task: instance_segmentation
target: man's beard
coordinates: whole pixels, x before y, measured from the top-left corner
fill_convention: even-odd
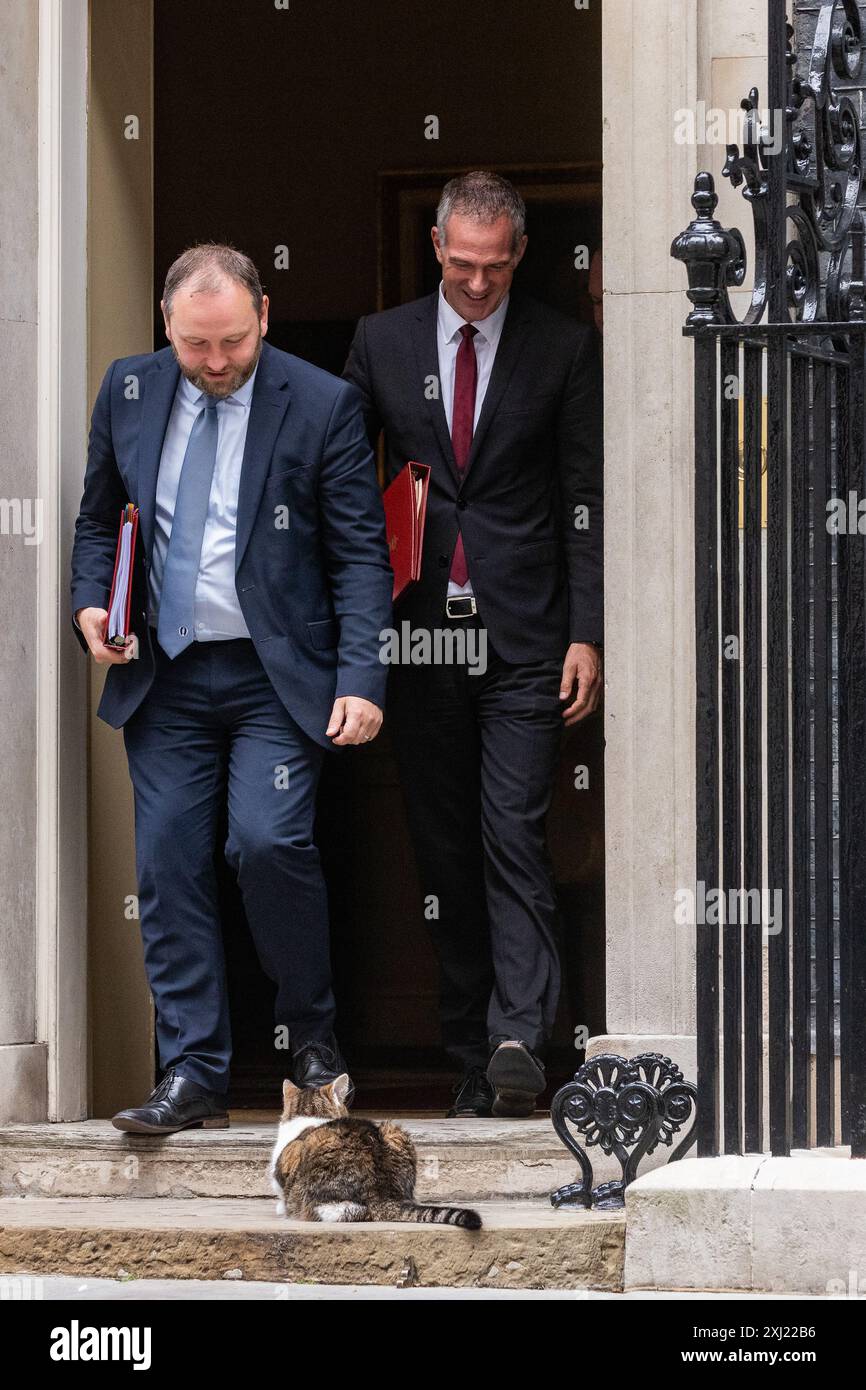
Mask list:
[[[216,382],[208,378],[203,372],[190,370],[181,362],[173,343],[170,344],[173,354],[182,374],[191,384],[204,393],[219,398],[226,398],[238,391],[250,377],[255,369],[261,354],[263,338],[260,330],[254,354],[246,367],[232,370],[230,374]]]

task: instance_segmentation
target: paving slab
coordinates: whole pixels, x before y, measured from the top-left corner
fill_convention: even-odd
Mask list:
[[[0,1196],[181,1198],[186,1197],[255,1197],[269,1194],[267,1170],[278,1122],[277,1112],[230,1112],[230,1127],[216,1130],[188,1130],[162,1137],[124,1134],[104,1119],[52,1124],[9,1124],[0,1126]],[[445,1202],[462,1196],[491,1201],[500,1198],[547,1197],[554,1189],[577,1178],[577,1165],[559,1141],[546,1115],[519,1120],[448,1119],[435,1116],[401,1115],[395,1116],[411,1135],[418,1151],[418,1199]],[[358,1112],[378,1120],[382,1112]]]
[[[850,1158],[850,1148],[795,1150],[788,1158],[762,1154],[686,1159],[638,1178],[626,1193],[627,1238],[624,1287],[630,1289],[643,1288],[745,1290],[781,1295],[849,1296],[853,1280],[858,1296],[866,1295],[866,1162]]]
[[[28,1272],[96,1277],[131,1275],[137,1278],[268,1280],[272,1281],[473,1287],[592,1288],[616,1291],[622,1288],[625,1225],[623,1213],[556,1211],[545,1201],[476,1202],[485,1226],[477,1233],[449,1226],[409,1223],[305,1223],[277,1217],[272,1199],[155,1199],[91,1198],[84,1199],[23,1197],[0,1199],[0,1275]]]
[[[237,1280],[105,1279],[82,1279],[70,1276],[45,1276],[30,1273],[12,1276],[0,1276],[0,1298],[19,1301],[62,1301],[74,1303],[117,1302],[214,1301],[271,1302],[296,1301],[385,1301],[410,1302],[438,1300],[457,1301],[533,1301],[538,1300],[611,1302],[688,1301],[773,1301],[772,1295],[704,1292],[650,1291],[611,1292],[587,1289],[517,1289],[441,1287],[433,1288],[412,1287],[400,1288],[384,1285],[340,1285],[275,1283]],[[815,1301],[805,1294],[802,1300]]]

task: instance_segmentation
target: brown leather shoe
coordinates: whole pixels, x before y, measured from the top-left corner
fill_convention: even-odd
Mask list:
[[[131,1133],[167,1134],[188,1128],[206,1128],[229,1127],[229,1119],[224,1098],[179,1074],[171,1067],[143,1106],[119,1111],[111,1121],[117,1129]]]

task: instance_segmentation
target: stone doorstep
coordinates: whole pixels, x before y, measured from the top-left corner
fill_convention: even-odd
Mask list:
[[[278,1117],[255,1111],[255,1123],[246,1118],[248,1112],[236,1112],[229,1129],[187,1130],[162,1138],[129,1135],[116,1130],[108,1120],[0,1126],[0,1197],[226,1198],[255,1198],[269,1193],[267,1173]],[[415,1141],[418,1154],[418,1200],[433,1201],[547,1198],[556,1187],[577,1180],[577,1164],[558,1140],[547,1116],[513,1121],[396,1117]]]
[[[482,1231],[471,1232],[448,1226],[408,1223],[325,1224],[290,1221],[276,1216],[273,1199],[141,1200],[116,1198],[66,1199],[0,1198],[0,1276],[19,1273],[172,1279],[236,1279],[285,1282],[442,1287],[592,1289],[619,1292],[622,1288],[625,1232],[624,1213],[557,1212],[541,1200],[474,1203],[484,1222]]]
[[[625,1289],[740,1290],[863,1298],[866,1294],[866,1160],[850,1159],[850,1148],[794,1150],[789,1158],[760,1154],[685,1159],[640,1177],[627,1189]]]

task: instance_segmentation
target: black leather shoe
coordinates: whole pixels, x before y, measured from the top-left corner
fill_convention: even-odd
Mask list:
[[[304,1088],[319,1088],[333,1081],[341,1074],[348,1074],[348,1069],[335,1037],[332,1033],[328,1041],[315,1040],[302,1045],[297,1051],[293,1051],[292,1064],[292,1078],[296,1086]],[[345,1103],[348,1109],[353,1102],[355,1090],[350,1078]]]
[[[493,1116],[528,1116],[534,1112],[537,1096],[545,1089],[546,1079],[543,1063],[522,1040],[510,1039],[499,1042],[488,1065],[486,1075],[495,1092],[492,1108]]]
[[[229,1119],[224,1096],[219,1095],[178,1074],[174,1068],[170,1068],[143,1106],[120,1111],[112,1118],[112,1124],[120,1130],[133,1133],[166,1134],[193,1127],[212,1128],[229,1126]]]
[[[466,1069],[462,1078],[453,1088],[455,1096],[454,1103],[447,1113],[447,1117],[491,1117],[494,1091],[487,1078],[485,1068],[481,1066],[471,1066]]]

